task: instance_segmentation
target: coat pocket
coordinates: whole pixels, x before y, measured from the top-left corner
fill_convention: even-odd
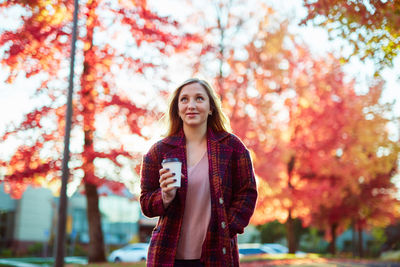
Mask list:
[[[237,237],[236,235],[232,238],[231,239],[231,248],[230,246],[231,252],[231,257],[232,261],[231,266],[239,266],[239,257],[237,241]]]

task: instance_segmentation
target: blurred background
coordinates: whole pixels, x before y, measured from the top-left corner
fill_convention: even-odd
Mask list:
[[[156,220],[142,216],[138,202],[140,187],[139,173],[142,155],[167,131],[161,119],[167,107],[169,93],[187,78],[196,77],[208,80],[218,92],[234,133],[241,138],[251,152],[258,184],[259,198],[251,223],[239,238],[240,243],[276,243],[286,246],[289,253],[301,252],[344,257],[380,257],[390,252],[400,261],[400,177],[399,173],[400,105],[400,2],[391,0],[368,1],[304,0],[276,1],[260,0],[170,1],[144,0],[81,0],[79,4],[78,28],[69,169],[66,256],[87,256],[88,250],[104,247],[88,261],[104,261],[111,251],[129,243],[148,242]],[[52,257],[54,251],[61,181],[61,169],[72,33],[73,0],[48,0],[16,1],[0,1],[0,258],[30,256]]]

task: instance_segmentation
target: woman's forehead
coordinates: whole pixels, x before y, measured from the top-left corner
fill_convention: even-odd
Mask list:
[[[187,85],[186,85],[182,87],[182,91],[181,89],[180,95],[190,95],[203,94],[207,95],[207,93],[205,89],[202,84],[196,83],[192,83]]]

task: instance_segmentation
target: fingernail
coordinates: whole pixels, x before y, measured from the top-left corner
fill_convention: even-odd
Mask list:
[[[172,180],[175,182],[178,180],[176,179]]]
[[[175,176],[175,173],[172,173],[173,176]]]
[[[167,168],[165,169],[168,171],[171,169]]]

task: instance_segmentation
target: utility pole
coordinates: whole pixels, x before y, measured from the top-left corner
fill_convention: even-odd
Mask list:
[[[70,140],[70,135],[72,120],[72,100],[73,90],[74,70],[75,56],[77,33],[78,7],[79,7],[78,0],[74,0],[74,4],[73,27],[71,45],[70,66],[69,85],[68,90],[67,105],[67,109],[65,121],[64,150],[62,164],[62,183],[59,201],[59,207],[58,226],[56,244],[56,250],[55,267],[60,267],[64,266],[65,242],[67,203],[67,186],[69,175],[69,171],[68,164],[70,156],[69,146]]]

